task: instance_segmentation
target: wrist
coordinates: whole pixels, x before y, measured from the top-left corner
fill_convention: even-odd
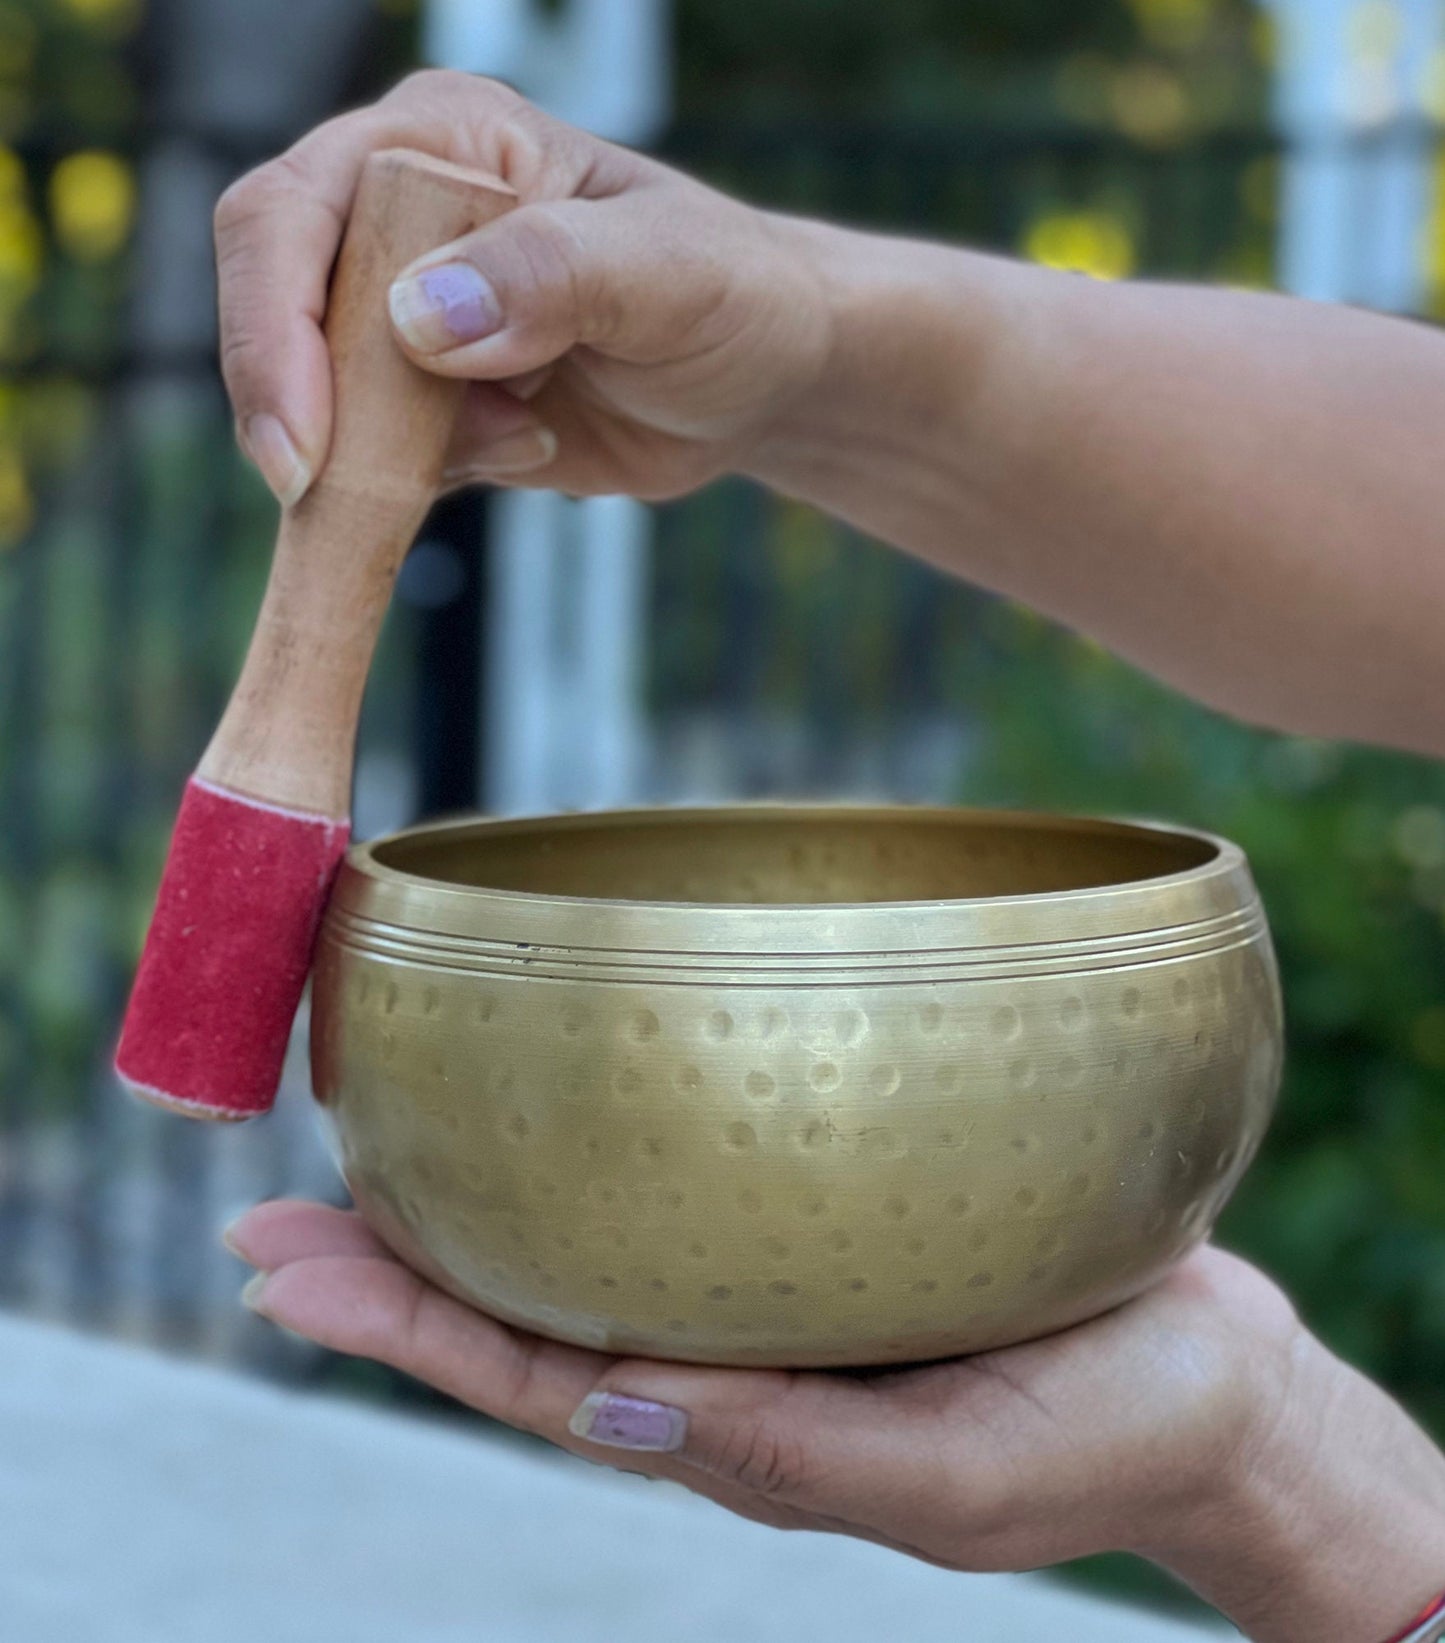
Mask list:
[[[1263,1405],[1249,1437],[1225,1463],[1213,1486],[1183,1505],[1163,1538],[1137,1548],[1195,1588],[1257,1643],[1380,1643],[1410,1621],[1445,1585],[1445,1457],[1389,1397],[1300,1332],[1285,1393]]]
[[[811,221],[772,216],[768,224],[807,273],[826,343],[805,380],[776,407],[740,464],[749,477],[838,514],[893,543],[929,553],[931,536],[954,543],[990,483],[1001,480],[1031,373],[1020,368],[1027,351],[1035,280],[1053,278],[1022,265],[967,251],[846,230]]]

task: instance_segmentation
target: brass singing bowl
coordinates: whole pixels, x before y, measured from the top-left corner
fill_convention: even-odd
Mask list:
[[[1281,1072],[1282,1038],[1278,979],[1263,912],[1241,851],[1200,833],[1105,821],[958,810],[816,807],[644,811],[433,825],[353,848],[342,870],[319,940],[312,1013],[313,1079],[341,1169],[365,1218],[406,1261],[476,1307],[534,1332],[608,1351],[730,1365],[874,1366],[979,1351],[1063,1329],[1140,1293],[1206,1236],[1266,1129]]]

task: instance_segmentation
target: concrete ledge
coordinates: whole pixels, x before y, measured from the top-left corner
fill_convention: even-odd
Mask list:
[[[1222,1635],[1075,1597],[1033,1577],[955,1576],[868,1545],[835,1537],[776,1533],[734,1518],[685,1492],[427,1421],[273,1389],[224,1372],[0,1316],[0,1633],[18,1643],[801,1643],[1020,1643],[1058,1636],[1074,1643],[1188,1643]]]

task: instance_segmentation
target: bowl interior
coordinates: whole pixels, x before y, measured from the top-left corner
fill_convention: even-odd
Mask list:
[[[1056,893],[1132,883],[1187,871],[1213,860],[1219,852],[1207,839],[1121,823],[1007,813],[816,808],[713,811],[682,809],[600,815],[574,815],[422,830],[377,843],[371,855],[384,868],[448,885],[615,901],[709,904],[806,905],[947,900]]]

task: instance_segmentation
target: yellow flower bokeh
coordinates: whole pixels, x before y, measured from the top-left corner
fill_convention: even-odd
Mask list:
[[[0,443],[0,550],[12,548],[24,538],[34,520],[34,500],[26,470],[18,449],[10,443]]]
[[[1151,44],[1168,49],[1190,49],[1198,45],[1207,37],[1214,22],[1217,10],[1217,0],[1128,0],[1142,34]]]
[[[1434,168],[1432,209],[1421,235],[1420,255],[1426,286],[1426,307],[1430,316],[1437,319],[1445,317],[1445,149],[1437,157]]]
[[[0,333],[9,332],[16,309],[32,296],[40,283],[45,261],[45,245],[42,227],[30,205],[25,167],[18,155],[8,147],[0,146]]]
[[[1099,209],[1054,213],[1040,217],[1031,225],[1024,239],[1023,250],[1030,259],[1046,267],[1107,280],[1123,278],[1133,272],[1137,262],[1136,246],[1126,225],[1118,217]]]
[[[105,151],[89,150],[70,155],[56,166],[50,181],[50,212],[58,242],[68,254],[80,261],[98,262],[113,256],[126,242],[135,216],[136,187],[133,169],[122,157]]]
[[[1188,91],[1179,77],[1160,64],[1143,61],[1122,66],[1112,77],[1109,94],[1109,108],[1115,125],[1127,135],[1142,143],[1168,142],[1183,136],[1190,121],[1191,107]]]
[[[51,0],[57,9],[68,12],[81,22],[115,32],[126,31],[138,22],[143,12],[143,0]]]

